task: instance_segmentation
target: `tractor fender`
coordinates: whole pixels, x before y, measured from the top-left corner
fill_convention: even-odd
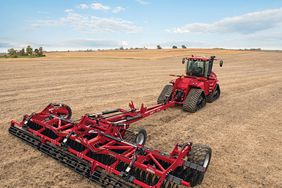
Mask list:
[[[196,82],[198,81],[194,82],[192,80],[187,87],[188,91],[187,89],[187,94],[189,92],[191,88],[198,88],[202,90],[204,92],[205,91],[205,87],[204,82]]]

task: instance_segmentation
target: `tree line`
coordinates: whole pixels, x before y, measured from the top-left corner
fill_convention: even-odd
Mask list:
[[[11,57],[21,57],[25,56],[36,57],[41,57],[45,56],[43,51],[43,47],[35,48],[33,51],[33,48],[29,45],[25,48],[20,49],[22,50],[17,50],[13,48],[8,49],[8,55]]]
[[[186,49],[187,48],[186,45],[181,45],[181,48]],[[172,49],[177,49],[178,48],[175,44],[174,46],[173,44]],[[157,45],[157,49],[161,49],[163,48],[159,45]]]

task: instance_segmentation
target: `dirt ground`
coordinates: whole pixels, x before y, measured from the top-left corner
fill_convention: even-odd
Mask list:
[[[184,73],[184,67],[180,62],[183,55],[215,55],[223,58],[225,63],[223,68],[219,68],[218,63],[213,67],[219,78],[222,92],[220,99],[194,114],[184,113],[180,107],[172,108],[154,115],[135,124],[132,126],[143,126],[149,134],[147,146],[152,147],[169,152],[177,142],[186,142],[190,141],[210,145],[213,150],[212,160],[201,188],[213,187],[282,187],[282,52],[269,52],[185,49],[177,50],[154,50],[122,51],[50,53],[45,58],[23,59],[0,59],[0,187],[60,187],[77,188],[96,187],[96,185],[41,153],[8,134],[9,122],[13,118],[20,120],[23,114],[41,110],[51,102],[62,102],[68,104],[72,107],[75,118],[79,118],[84,114],[119,107],[125,107],[132,100],[139,106],[143,102],[147,105],[155,104],[158,96],[164,85],[173,78],[167,75]]]

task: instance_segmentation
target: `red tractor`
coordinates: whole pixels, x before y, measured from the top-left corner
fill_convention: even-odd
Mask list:
[[[186,62],[186,75],[170,75],[179,77],[175,80],[170,81],[170,84],[166,85],[159,96],[157,102],[159,104],[163,104],[170,103],[183,105],[183,110],[193,113],[205,106],[207,102],[211,103],[220,97],[220,86],[219,86],[216,74],[212,71],[213,63],[216,60],[214,55],[209,58],[204,57],[200,57],[190,56],[192,57],[183,58],[182,63],[185,64]],[[220,67],[223,67],[223,62],[224,61],[220,60]]]

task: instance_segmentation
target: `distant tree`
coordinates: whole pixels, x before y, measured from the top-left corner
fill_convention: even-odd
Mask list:
[[[39,51],[36,47],[36,49],[34,49],[34,52],[36,56],[39,56]]]
[[[20,57],[21,56],[25,56],[26,54],[25,53],[25,49],[23,47],[19,52]]]
[[[177,49],[177,46],[173,45],[172,47],[173,49]]]
[[[33,51],[33,50],[29,44],[26,49],[27,56],[28,55],[32,55]]]
[[[123,50],[124,50],[124,47],[123,46],[118,49]]]
[[[8,53],[11,57],[12,56],[16,55],[17,52],[16,51],[14,48],[10,48],[12,49],[8,49]]]
[[[39,47],[39,55],[42,56],[43,56],[43,47]]]
[[[184,49],[188,48],[184,45],[180,46]]]
[[[163,48],[159,45],[157,45],[157,49],[161,49]]]

